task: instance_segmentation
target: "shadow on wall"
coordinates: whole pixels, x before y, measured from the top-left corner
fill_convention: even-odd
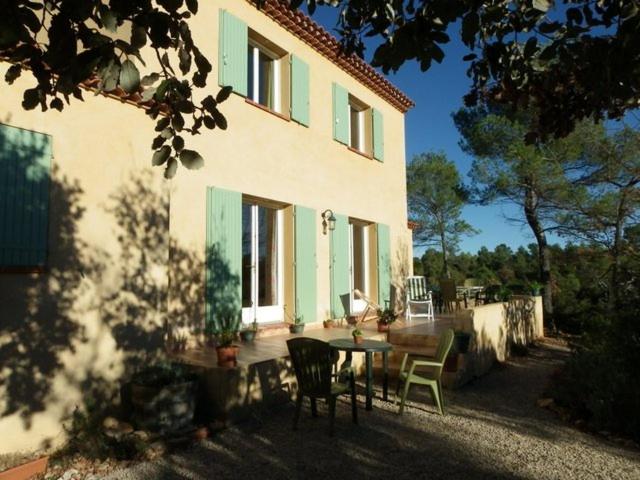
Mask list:
[[[87,245],[78,237],[77,224],[85,212],[78,202],[83,192],[79,185],[65,177],[59,178],[54,168],[50,181],[44,177],[40,180],[49,182],[49,209],[52,213],[49,224],[48,243],[55,250],[50,252],[45,274],[0,274],[0,304],[2,308],[2,319],[0,326],[0,388],[3,392],[0,418],[19,413],[27,429],[31,427],[31,415],[45,409],[53,378],[63,367],[62,358],[65,353],[74,353],[79,343],[86,341],[84,326],[72,319],[73,314],[82,315],[82,307],[76,301],[86,287],[85,277],[101,276],[101,265],[89,259]],[[10,166],[7,161],[12,161],[11,167],[15,169],[15,162],[31,162],[31,156],[12,157],[0,156],[0,170],[8,171]],[[46,208],[46,204],[34,205],[33,209]]]
[[[508,335],[507,342],[507,350],[514,346],[519,347],[525,347],[531,344],[536,339],[535,324],[535,300],[533,297],[524,295],[520,296],[513,295],[508,302],[503,304],[504,312],[504,316],[506,320],[506,330]]]
[[[409,266],[412,261],[409,257],[408,251],[408,246],[404,240],[400,240],[398,247],[395,254],[395,260],[392,278],[396,278],[396,282],[392,282],[391,291],[391,308],[399,314],[403,314],[406,306],[405,303],[406,296],[405,289],[405,283],[407,278],[410,274]]]

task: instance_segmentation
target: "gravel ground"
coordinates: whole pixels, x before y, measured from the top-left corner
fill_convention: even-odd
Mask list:
[[[330,478],[334,475],[349,479],[372,478],[415,479],[447,478],[458,479],[494,478],[539,479],[640,479],[640,452],[611,443],[602,438],[583,433],[562,422],[551,412],[538,408],[536,402],[544,388],[551,372],[562,360],[563,353],[552,347],[533,348],[528,357],[514,359],[480,379],[456,391],[445,391],[446,415],[442,417],[436,414],[429,397],[416,386],[404,415],[398,416],[392,404],[376,401],[372,412],[359,409],[360,425],[351,424],[349,405],[346,400],[338,406],[335,437],[327,435],[326,408],[320,405],[320,418],[312,419],[307,408],[303,413],[298,432],[290,430],[294,407],[287,405],[257,420],[226,430],[190,449],[153,462],[142,463],[128,469],[114,472],[109,479],[225,479],[229,478],[294,479]]]

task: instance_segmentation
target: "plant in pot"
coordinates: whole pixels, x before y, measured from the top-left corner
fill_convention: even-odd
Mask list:
[[[304,330],[305,325],[303,322],[303,316],[297,314],[290,317],[289,327],[290,333],[296,334],[298,333],[302,333]]]
[[[256,319],[251,324],[247,326],[240,331],[240,336],[241,340],[245,343],[252,343],[257,335],[258,329],[258,324]]]
[[[388,332],[391,324],[397,320],[397,314],[390,308],[383,309],[379,309],[377,312],[378,318],[377,322],[377,326],[378,332]]]
[[[355,344],[359,344],[363,343],[364,339],[363,333],[357,326],[352,332],[353,339]]]
[[[237,363],[238,346],[233,344],[237,337],[239,329],[239,320],[234,316],[228,316],[222,318],[219,322],[218,328],[215,336],[216,340],[216,350],[218,362],[218,366],[223,367],[235,367]]]
[[[131,394],[132,420],[138,429],[154,431],[162,433],[176,431],[191,426],[195,411],[198,378],[196,374],[178,364],[158,364],[143,369],[133,375],[131,381]]]
[[[529,284],[530,292],[531,290],[531,295],[535,296],[539,296],[543,287],[543,285],[536,281],[534,281]]]

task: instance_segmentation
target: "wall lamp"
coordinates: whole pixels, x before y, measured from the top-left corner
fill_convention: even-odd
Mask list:
[[[328,209],[321,214],[323,220],[322,222],[323,230],[323,234],[327,235],[327,230],[331,231],[335,230],[336,219],[332,210]]]

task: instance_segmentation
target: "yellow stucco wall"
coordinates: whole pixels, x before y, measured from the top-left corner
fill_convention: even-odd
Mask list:
[[[195,172],[181,168],[173,182],[163,181],[161,169],[150,169],[150,143],[155,134],[152,123],[141,110],[85,91],[85,102],[74,102],[62,112],[25,112],[21,107],[22,92],[33,84],[27,73],[12,86],[3,85],[0,97],[0,123],[49,134],[54,138],[49,237],[49,268],[45,274],[0,274],[0,453],[57,445],[64,437],[62,424],[93,392],[115,396],[118,380],[150,355],[161,352],[166,326],[192,329],[200,324],[204,309],[203,299],[206,186],[216,186],[270,199],[314,208],[317,213],[318,321],[329,308],[329,237],[322,235],[320,212],[329,207],[335,212],[390,225],[394,277],[397,282],[411,269],[411,238],[406,226],[404,115],[244,1],[202,1],[201,10],[192,26],[196,42],[214,65],[208,92],[217,93],[217,46],[218,12],[221,5],[246,21],[255,30],[308,62],[311,74],[311,128],[283,120],[246,103],[235,94],[221,107],[229,122],[228,132],[217,130],[189,140],[191,146],[205,155],[205,168]],[[331,82],[335,80],[384,115],[385,163],[359,156],[332,139]],[[169,241],[171,240],[171,286],[167,289]],[[0,76],[8,66],[0,64]],[[173,314],[166,316],[167,302]]]

